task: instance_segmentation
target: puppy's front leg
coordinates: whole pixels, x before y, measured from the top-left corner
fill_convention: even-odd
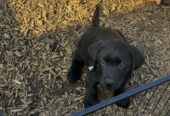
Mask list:
[[[122,100],[115,103],[119,106],[127,109],[130,105],[130,98],[126,98]],[[122,87],[117,90],[115,90],[114,94],[115,95],[113,96],[118,95],[124,92],[125,90],[125,85],[122,86]]]
[[[82,71],[84,65],[83,61],[80,57],[76,49],[76,52],[75,52],[73,57],[71,66],[67,75],[67,78],[70,83],[74,83],[75,82],[79,79],[80,79]]]
[[[88,77],[86,85],[86,90],[85,97],[83,103],[84,103],[84,107],[88,107],[96,104],[97,102],[98,104],[98,98],[97,91],[98,93],[97,84],[94,80],[91,79],[95,78],[88,75]]]

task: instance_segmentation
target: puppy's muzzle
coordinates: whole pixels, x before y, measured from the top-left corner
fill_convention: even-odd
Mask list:
[[[109,79],[106,79],[105,82],[105,84],[104,84],[107,88],[116,90],[120,88],[122,86],[122,82],[118,81],[114,81]]]

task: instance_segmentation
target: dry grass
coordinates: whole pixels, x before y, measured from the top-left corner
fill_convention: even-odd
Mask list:
[[[77,0],[66,1],[62,0],[58,2],[45,0],[19,0],[0,0],[1,4],[0,5],[0,83],[0,109],[7,115],[37,115],[50,115],[65,116],[70,115],[71,112],[78,111],[83,108],[82,101],[84,94],[84,81],[81,81],[74,85],[69,85],[66,79],[66,74],[71,61],[72,53],[75,44],[78,40],[80,35],[89,24],[95,6],[98,1],[94,0],[89,2],[82,0],[82,4]],[[158,78],[170,72],[170,16],[169,7],[152,5],[143,0],[107,0],[102,3],[103,9],[103,15],[101,18],[101,25],[108,26],[121,30],[131,43],[136,46],[144,53],[146,60],[145,64],[140,69],[134,73],[134,77],[131,81],[131,86],[136,86]],[[133,113],[133,109],[141,95],[134,100],[128,113],[129,114]],[[112,107],[106,108],[107,114],[111,116],[113,111]],[[168,89],[165,99],[169,95],[170,89]],[[170,107],[166,107],[166,111],[168,111]],[[101,98],[106,97],[101,94]],[[100,111],[97,115],[102,115]],[[122,112],[124,112],[122,109],[118,109]],[[162,101],[160,105],[165,103]],[[157,99],[158,95],[154,98]],[[149,107],[147,111],[150,111]]]
[[[20,31],[25,35],[34,35],[41,34],[47,31],[55,30],[59,28],[63,28],[74,25],[83,24],[89,20],[90,20],[92,14],[95,6],[101,0],[95,0],[87,2],[86,0],[61,0],[57,1],[53,0],[39,0],[35,1],[33,0],[29,1],[25,0],[10,0],[10,6],[13,10],[13,12],[16,12],[16,18],[19,20],[20,24]],[[109,12],[116,11],[120,11],[131,10],[137,7],[142,6],[146,3],[146,0],[124,0],[124,3],[120,0],[105,0],[102,5],[103,7],[103,11],[104,15],[109,15]]]

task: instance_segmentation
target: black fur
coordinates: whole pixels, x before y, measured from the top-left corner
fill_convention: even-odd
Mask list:
[[[89,28],[82,36],[75,51],[70,69],[68,73],[68,79],[71,83],[75,82],[80,79],[83,67],[85,66],[90,69],[87,70],[87,75],[86,92],[84,100],[84,106],[87,107],[96,104],[98,101],[97,89],[97,85],[100,84],[105,87],[115,90],[114,95],[117,95],[123,92],[124,92],[126,83],[131,77],[132,71],[138,68],[143,64],[144,60],[144,58],[138,49],[134,47],[129,45],[124,36],[118,31],[112,30],[109,28],[99,27],[99,5],[97,5],[96,8],[92,22],[92,27]],[[123,100],[116,103],[119,106],[126,108],[128,108],[129,104],[130,104],[130,100],[128,98]]]
[[[96,9],[92,20],[92,26],[95,27],[99,27],[99,13],[100,5],[98,5],[100,4],[96,5]]]

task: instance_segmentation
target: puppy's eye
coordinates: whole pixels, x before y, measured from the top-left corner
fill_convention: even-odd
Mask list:
[[[125,65],[122,61],[119,65],[119,66],[121,69],[125,69],[127,67],[126,64]]]
[[[106,64],[106,61],[103,59],[101,59],[101,64],[104,65]]]

